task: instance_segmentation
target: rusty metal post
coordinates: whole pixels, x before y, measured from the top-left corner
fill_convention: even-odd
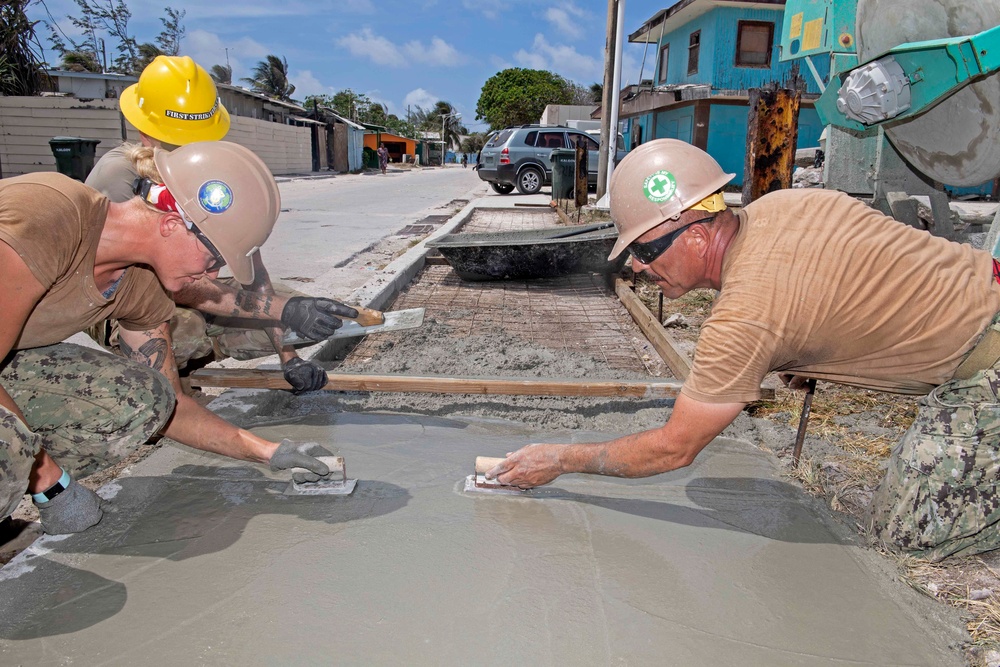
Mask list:
[[[745,206],[768,192],[791,187],[797,140],[797,127],[801,94],[797,89],[779,88],[775,85],[749,91],[749,112],[742,203]]]
[[[576,160],[575,181],[574,191],[575,195],[575,204],[578,210],[588,203],[588,190],[589,154],[583,138],[577,138],[576,142],[575,153]]]
[[[804,439],[811,410],[811,406],[816,386],[816,380],[812,378],[807,380],[806,391],[793,450],[792,468],[798,468]]]

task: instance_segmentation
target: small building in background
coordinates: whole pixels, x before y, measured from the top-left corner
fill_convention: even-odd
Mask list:
[[[385,127],[367,124],[363,124],[366,130],[364,136],[364,148],[376,151],[380,143],[384,143],[388,151],[390,162],[399,163],[414,163],[417,152],[417,140],[397,135],[387,131]],[[377,162],[370,166],[377,166]]]
[[[644,61],[649,64],[638,84],[622,90],[621,118],[624,122],[624,139],[628,150],[652,139],[675,138],[688,142],[710,153],[725,171],[736,173],[733,185],[742,184],[744,167],[750,90],[772,84],[803,90],[799,119],[797,148],[817,147],[823,127],[812,104],[821,92],[812,77],[799,77],[796,64],[779,62],[777,52],[785,2],[778,0],[681,0],[670,8],[659,11],[628,36],[629,42],[643,44],[652,52]],[[817,62],[818,74],[824,78],[828,76],[829,62]]]

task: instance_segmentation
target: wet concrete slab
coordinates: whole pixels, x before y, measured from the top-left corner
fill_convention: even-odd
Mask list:
[[[569,475],[526,498],[466,493],[460,489],[477,455],[497,456],[540,437],[523,424],[395,415],[332,413],[254,428],[267,437],[331,442],[360,484],[352,497],[283,496],[287,480],[260,468],[169,445],[103,491],[113,496],[104,522],[82,535],[43,539],[0,571],[0,664],[512,664],[571,665],[641,664],[702,665],[962,665],[959,654],[948,647],[961,636],[931,617],[917,594],[875,567],[871,556],[809,496],[776,475],[770,457],[743,442],[719,439],[689,469],[641,481]],[[598,441],[608,435],[580,432],[544,435],[548,441]]]

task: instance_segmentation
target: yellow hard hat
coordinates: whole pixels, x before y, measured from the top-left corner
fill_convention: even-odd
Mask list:
[[[188,56],[157,56],[141,73],[137,83],[126,88],[121,94],[120,109],[127,120],[141,132],[162,142],[179,146],[198,141],[210,141],[222,139],[228,131],[230,124],[229,114],[220,101],[214,79]]]

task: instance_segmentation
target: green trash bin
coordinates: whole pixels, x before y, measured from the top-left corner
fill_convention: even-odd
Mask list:
[[[575,180],[575,149],[555,149],[549,154],[552,167],[552,200],[573,198]]]
[[[100,140],[89,139],[76,137],[59,136],[49,140],[50,148],[55,158],[58,172],[80,181],[84,181],[94,167],[96,147]]]

